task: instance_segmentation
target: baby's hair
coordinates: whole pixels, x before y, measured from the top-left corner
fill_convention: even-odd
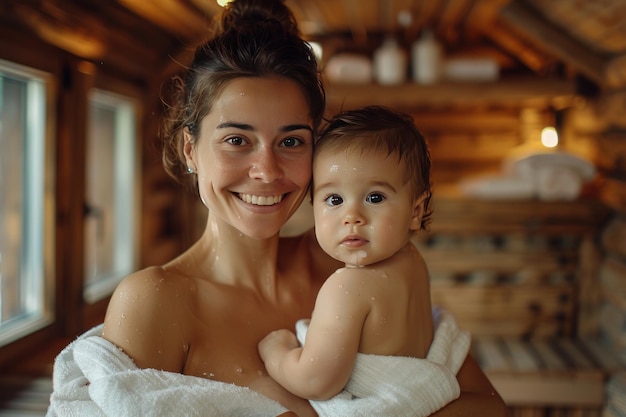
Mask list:
[[[367,152],[371,151],[384,152],[388,156],[396,156],[404,171],[404,180],[412,185],[414,199],[426,193],[426,198],[424,202],[424,214],[420,228],[425,230],[430,222],[432,213],[430,205],[431,195],[431,165],[430,154],[426,140],[422,134],[417,128],[412,117],[407,114],[395,111],[383,106],[368,106],[359,109],[343,111],[330,119],[315,144],[314,151],[314,160],[322,150],[333,153],[348,151],[353,152]]]

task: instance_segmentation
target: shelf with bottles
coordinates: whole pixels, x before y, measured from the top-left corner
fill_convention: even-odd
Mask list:
[[[490,82],[461,82],[443,81],[433,84],[419,84],[410,81],[394,85],[384,85],[377,83],[341,83],[326,81],[327,102],[331,109],[349,109],[371,104],[382,105],[402,109],[483,106],[515,107],[558,108],[569,107],[577,96],[575,81],[552,78],[526,78],[505,78]]]

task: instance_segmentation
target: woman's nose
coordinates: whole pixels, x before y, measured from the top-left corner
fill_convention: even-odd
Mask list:
[[[254,179],[259,180],[266,183],[270,183],[282,177],[283,171],[279,160],[271,149],[261,149],[257,157],[253,162],[249,172],[250,177]]]

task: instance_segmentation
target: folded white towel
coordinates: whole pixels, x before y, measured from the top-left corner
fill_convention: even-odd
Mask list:
[[[320,417],[350,416],[355,417],[367,416],[374,417],[421,417],[430,415],[458,397],[461,391],[455,376],[466,358],[470,345],[470,334],[460,330],[452,315],[444,311],[437,311],[435,317],[436,329],[433,342],[426,359],[420,359],[405,357],[358,354],[351,377],[344,390],[331,399],[324,401],[310,401]],[[298,321],[296,328],[298,338],[301,344],[305,340],[308,321]]]
[[[53,393],[46,417],[96,417],[100,416],[115,417],[148,417],[183,416],[224,417],[228,416],[247,417],[268,417],[280,415],[287,410],[278,403],[247,388],[216,381],[152,369],[138,369],[131,359],[114,345],[100,336],[102,329],[101,325],[84,334],[63,350],[55,360],[53,378]]]

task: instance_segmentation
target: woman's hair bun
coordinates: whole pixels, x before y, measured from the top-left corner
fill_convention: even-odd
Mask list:
[[[245,32],[253,28],[257,30],[265,25],[280,26],[288,33],[298,36],[300,35],[296,20],[290,9],[284,4],[283,0],[232,0],[225,6],[220,23],[220,32],[226,32],[233,30],[239,32]]]

